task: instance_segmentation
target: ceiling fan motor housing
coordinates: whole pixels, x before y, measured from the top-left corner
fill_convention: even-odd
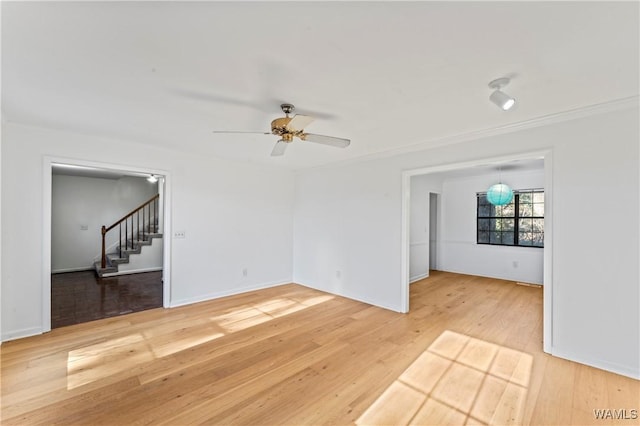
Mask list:
[[[286,142],[292,142],[294,136],[298,136],[304,132],[302,130],[298,131],[293,131],[287,127],[289,123],[292,119],[291,117],[283,117],[275,119],[271,122],[271,126],[272,134],[279,136]]]

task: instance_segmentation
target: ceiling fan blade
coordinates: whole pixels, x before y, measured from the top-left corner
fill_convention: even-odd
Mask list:
[[[215,130],[211,132],[217,134],[260,134],[269,135],[272,133],[270,132],[266,132],[246,131],[215,131]]]
[[[298,114],[296,114],[286,126],[288,130],[297,131],[303,130],[309,124],[314,121],[314,117]]]
[[[351,144],[349,139],[333,137],[321,135],[305,133],[299,137],[303,140],[311,142],[318,143],[335,147],[344,148],[348,147]]]
[[[284,153],[287,147],[288,143],[283,141],[284,140],[279,140],[275,145],[271,153],[271,156],[282,156]]]

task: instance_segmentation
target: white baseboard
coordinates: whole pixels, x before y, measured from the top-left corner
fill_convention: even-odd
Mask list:
[[[94,266],[90,266],[83,267],[69,268],[64,268],[52,270],[52,274],[66,273],[73,272],[78,272],[83,271],[94,270]]]
[[[223,297],[239,294],[251,291],[269,288],[292,283],[291,279],[284,281],[275,281],[226,290],[188,298],[180,299],[170,301],[169,306],[171,308],[188,305],[201,302],[217,299]]]
[[[161,266],[159,267],[155,267],[138,269],[136,270],[122,271],[111,273],[106,273],[102,275],[102,278],[105,278],[117,276],[127,275],[146,272],[162,271],[163,267]]]
[[[632,367],[606,361],[602,360],[592,359],[560,350],[556,348],[552,347],[551,354],[554,356],[603,370],[607,371],[634,379],[640,380],[640,368],[635,369]]]
[[[425,273],[423,274],[418,275],[411,277],[410,278],[410,284],[412,283],[428,277],[429,277],[429,273]]]
[[[369,305],[378,307],[392,311],[400,313],[406,313],[398,307],[389,305],[386,301],[375,300],[367,299],[363,298],[359,295],[350,294],[343,291],[330,290],[319,286],[315,286],[297,282],[294,281],[295,284],[299,285],[316,290],[329,294],[341,297],[364,303]]]
[[[5,342],[22,338],[43,334],[43,330],[37,326],[32,328],[27,328],[18,330],[10,331],[6,333],[3,333],[1,338],[3,342]]]

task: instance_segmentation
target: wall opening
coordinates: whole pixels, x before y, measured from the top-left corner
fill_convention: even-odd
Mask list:
[[[47,332],[53,328],[170,305],[170,263],[169,212],[167,208],[170,197],[168,173],[162,171],[77,160],[47,157],[44,161],[43,266],[43,296],[42,331]],[[139,210],[127,223],[114,227],[105,238],[105,252],[110,253],[113,267],[121,259],[123,263],[99,277],[94,265],[101,266],[101,228],[117,222],[133,210]],[[119,241],[127,241],[129,252],[119,251]],[[146,180],[151,174],[158,178],[156,182]],[[126,228],[129,232],[127,239],[123,232]],[[146,203],[146,210],[137,208]]]
[[[552,181],[551,152],[544,151],[504,157],[490,158],[474,161],[411,170],[403,172],[402,245],[402,280],[403,312],[409,312],[409,284],[413,281],[412,272],[415,276],[415,266],[411,263],[416,254],[412,252],[412,227],[416,222],[416,218],[411,216],[420,202],[412,199],[417,194],[416,187],[428,188],[439,187],[439,191],[432,191],[428,193],[429,216],[427,233],[428,235],[428,264],[430,269],[439,268],[446,264],[447,256],[446,243],[461,244],[461,241],[443,241],[443,231],[449,216],[442,214],[447,195],[442,189],[443,178],[447,176],[469,177],[500,166],[504,167],[520,163],[534,164],[538,162],[538,168],[543,168],[541,173],[545,192],[545,249],[517,248],[521,250],[544,250],[539,255],[541,265],[541,283],[546,287],[543,296],[543,304],[544,352],[550,352],[552,345],[551,339],[552,321],[552,251]],[[476,226],[472,218],[466,217],[468,226]],[[520,266],[516,260],[510,264]],[[432,195],[434,207],[432,211]],[[433,221],[430,216],[436,216]]]

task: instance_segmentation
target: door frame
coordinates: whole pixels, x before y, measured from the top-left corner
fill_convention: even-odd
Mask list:
[[[151,174],[164,177],[163,204],[163,301],[163,308],[170,307],[171,299],[171,238],[167,238],[171,233],[171,177],[169,172],[165,170],[101,162],[72,158],[44,156],[43,161],[42,175],[43,181],[43,212],[42,235],[43,239],[42,248],[43,259],[42,272],[42,333],[51,331],[51,256],[52,252],[51,241],[52,228],[51,224],[52,216],[52,168],[54,164],[62,164],[85,167],[89,167],[140,175]]]
[[[406,170],[402,172],[402,177],[401,252],[401,312],[409,312],[410,259],[409,255],[410,243],[410,214],[411,180],[412,176],[443,172],[493,164],[499,164],[510,161],[519,160],[544,159],[545,221],[544,268],[543,277],[543,352],[552,353],[553,343],[552,339],[553,333],[553,255],[553,204],[552,153],[551,149],[539,151],[527,152],[503,156],[493,157]]]

